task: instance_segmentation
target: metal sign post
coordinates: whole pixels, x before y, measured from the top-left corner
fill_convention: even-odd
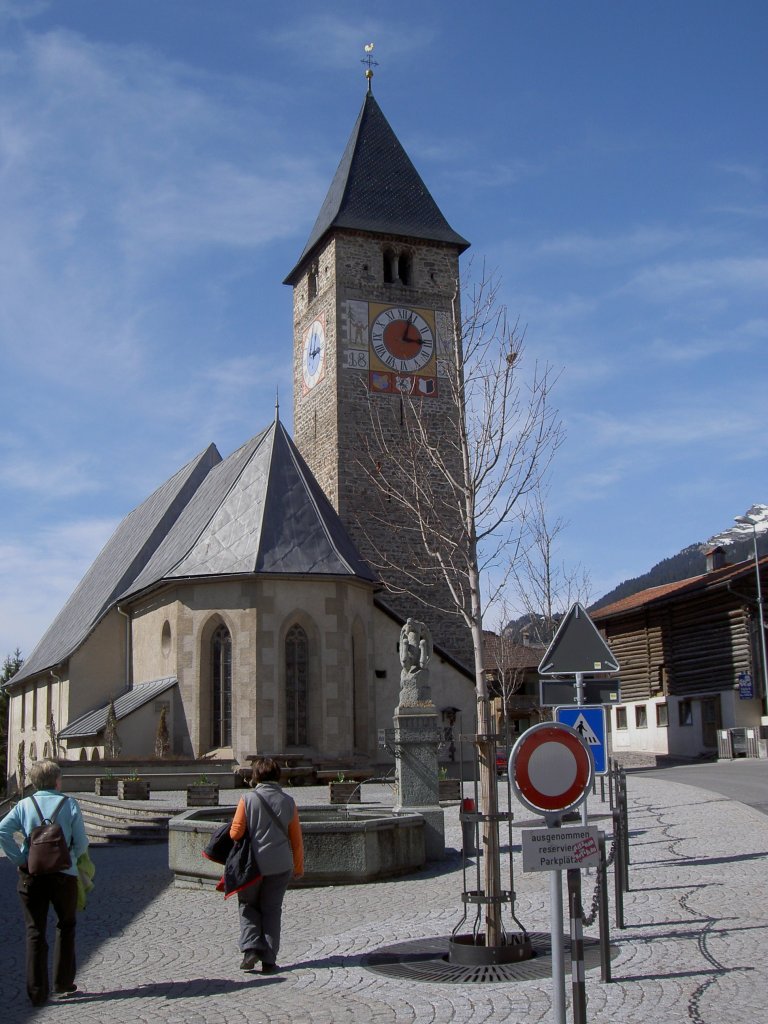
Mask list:
[[[510,753],[508,771],[517,798],[527,807],[545,817],[546,829],[523,830],[534,834],[524,838],[524,849],[529,851],[528,870],[550,870],[550,910],[553,1017],[555,1024],[566,1024],[565,1009],[565,975],[562,894],[562,869],[582,866],[599,856],[599,843],[589,830],[561,829],[562,814],[582,804],[594,778],[594,762],[588,746],[574,729],[559,723],[541,723],[522,733]],[[526,870],[526,855],[524,851],[524,870]]]
[[[561,623],[539,666],[539,672],[543,675],[575,675],[576,706],[581,709],[585,704],[585,673],[615,673],[619,671],[619,664],[584,608],[577,601],[571,607]],[[588,819],[586,798],[581,806],[581,821],[586,826]]]

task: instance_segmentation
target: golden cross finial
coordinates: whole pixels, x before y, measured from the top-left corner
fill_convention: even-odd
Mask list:
[[[361,63],[365,64],[366,66],[365,76],[368,82],[368,91],[371,92],[372,79],[374,73],[372,69],[374,66],[378,66],[378,62],[373,59],[372,54],[375,45],[372,42],[364,45],[364,49],[366,56],[365,58],[361,59]]]

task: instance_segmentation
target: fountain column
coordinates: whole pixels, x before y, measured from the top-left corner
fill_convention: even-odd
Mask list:
[[[428,860],[443,859],[445,855],[445,837],[444,814],[438,800],[438,749],[440,738],[438,723],[438,712],[431,698],[428,664],[432,653],[431,635],[425,624],[409,618],[400,633],[401,687],[398,704],[394,713],[394,739],[398,793],[395,813],[419,813],[425,820],[425,852]]]

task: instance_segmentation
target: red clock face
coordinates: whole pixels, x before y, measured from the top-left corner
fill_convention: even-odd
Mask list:
[[[378,314],[371,327],[371,345],[377,357],[388,369],[402,373],[414,373],[425,367],[433,357],[435,344],[433,332],[426,320],[416,310],[395,306],[384,310]]]
[[[421,332],[413,322],[404,320],[395,320],[386,326],[383,333],[383,341],[386,348],[396,359],[409,360],[417,356],[424,341]]]

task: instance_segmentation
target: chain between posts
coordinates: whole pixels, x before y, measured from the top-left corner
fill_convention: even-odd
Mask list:
[[[603,878],[603,874],[613,863],[616,857],[619,842],[623,842],[622,830],[625,826],[621,816],[618,816],[609,855],[599,864],[596,874],[595,886],[589,915],[582,914],[582,922],[584,927],[588,927],[594,924],[599,909],[600,893],[600,888]],[[609,773],[609,789],[613,789],[611,777]]]
[[[597,869],[595,886],[589,915],[582,914],[582,922],[584,927],[590,927],[595,921],[598,912],[600,895],[600,887],[602,882],[603,874],[613,862],[615,858],[617,845],[617,837],[614,836],[609,854],[605,859],[604,865],[601,861]]]

